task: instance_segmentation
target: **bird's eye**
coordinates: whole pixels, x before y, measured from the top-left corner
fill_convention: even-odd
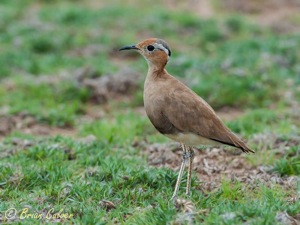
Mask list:
[[[153,51],[155,49],[153,45],[148,45],[147,48],[148,51]]]

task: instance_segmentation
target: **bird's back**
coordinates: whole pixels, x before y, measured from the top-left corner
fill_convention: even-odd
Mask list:
[[[190,145],[214,145],[225,144],[239,148],[245,152],[253,152],[239,137],[229,130],[219,118],[209,104],[200,97],[181,82],[169,74],[165,70],[156,75],[148,74],[145,82],[144,91],[144,103],[146,112],[150,120],[157,130],[168,137],[185,144]]]

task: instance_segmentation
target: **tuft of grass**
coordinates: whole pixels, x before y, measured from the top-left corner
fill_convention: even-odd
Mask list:
[[[250,112],[238,119],[227,123],[230,129],[237,133],[241,133],[244,135],[250,135],[256,133],[263,133],[271,125],[275,123],[279,120],[274,112],[270,110],[262,109],[258,109]]]
[[[300,175],[300,156],[298,153],[298,155],[290,157],[285,157],[276,161],[274,166],[273,170],[278,173],[282,176],[286,176],[286,175],[290,176],[293,175],[295,176]],[[299,149],[299,146],[298,147]]]

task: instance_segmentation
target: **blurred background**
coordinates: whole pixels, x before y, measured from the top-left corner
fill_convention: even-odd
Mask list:
[[[91,0],[81,1],[29,0],[15,1],[3,0],[0,4],[0,61],[1,65],[0,70],[0,108],[1,116],[29,115],[38,121],[51,126],[72,127],[77,119],[88,113],[93,105],[98,105],[113,100],[121,100],[126,102],[127,106],[142,106],[142,85],[147,69],[144,59],[135,53],[120,53],[116,50],[123,45],[136,43],[148,37],[158,37],[168,41],[173,53],[167,68],[169,72],[181,79],[206,100],[216,109],[225,111],[232,107],[235,111],[261,108],[298,107],[300,74],[299,55],[299,38],[297,34],[300,30],[300,3],[295,0],[282,1],[278,0],[248,1],[229,0],[225,1],[192,0],[188,1],[127,1],[101,1]],[[9,118],[10,125],[3,125],[6,119],[2,119],[0,135],[4,136],[19,127],[12,124]]]
[[[144,59],[135,52],[118,52],[119,48],[152,37],[162,38],[168,42],[172,52],[167,71],[185,83],[210,104],[231,129],[246,139],[257,152],[255,156],[241,159],[241,166],[254,173],[262,165],[270,166],[277,173],[271,173],[267,176],[294,176],[300,174],[299,140],[300,130],[300,4],[299,0],[168,0],[164,1],[150,0],[143,1],[133,0],[0,0],[0,158],[9,172],[1,175],[0,186],[30,190],[44,185],[51,178],[54,184],[61,186],[65,176],[72,182],[74,174],[81,172],[91,177],[102,169],[106,171],[103,176],[109,179],[117,179],[130,171],[136,171],[137,183],[153,188],[154,192],[169,185],[164,183],[151,186],[155,176],[163,176],[157,180],[164,180],[171,176],[170,182],[176,182],[176,173],[166,172],[160,175],[148,173],[144,165],[165,166],[177,170],[181,152],[160,154],[157,149],[164,150],[152,144],[170,142],[155,131],[146,116],[143,107],[143,84],[147,71],[147,65]],[[217,162],[225,167],[220,171],[228,169],[226,160],[208,151],[203,153],[213,164]],[[238,156],[225,152],[225,156],[230,162]],[[204,172],[198,167],[199,180],[204,179]],[[98,174],[92,182],[97,183],[102,175]],[[107,186],[106,191],[118,182],[114,181]],[[85,193],[85,186],[79,186],[80,193]],[[99,143],[93,147],[85,147],[88,143]],[[37,176],[30,171],[39,171],[43,175]],[[233,174],[236,170],[232,167],[227,174]],[[120,212],[129,206],[124,202]],[[293,208],[289,212],[294,216],[297,210]],[[24,169],[16,169],[15,162]],[[90,212],[95,217],[94,207]],[[52,168],[59,168],[64,174]],[[51,151],[58,148],[64,151]],[[123,162],[129,167],[124,169]],[[169,161],[165,157],[172,155]],[[263,213],[269,211],[262,208]],[[85,170],[89,165],[92,169]]]

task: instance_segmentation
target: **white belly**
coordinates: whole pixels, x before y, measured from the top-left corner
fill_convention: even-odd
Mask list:
[[[200,136],[199,136],[192,133],[181,133],[177,134],[165,134],[165,136],[169,137],[169,138],[186,145],[192,146],[203,145],[219,146],[223,144],[220,143]]]

